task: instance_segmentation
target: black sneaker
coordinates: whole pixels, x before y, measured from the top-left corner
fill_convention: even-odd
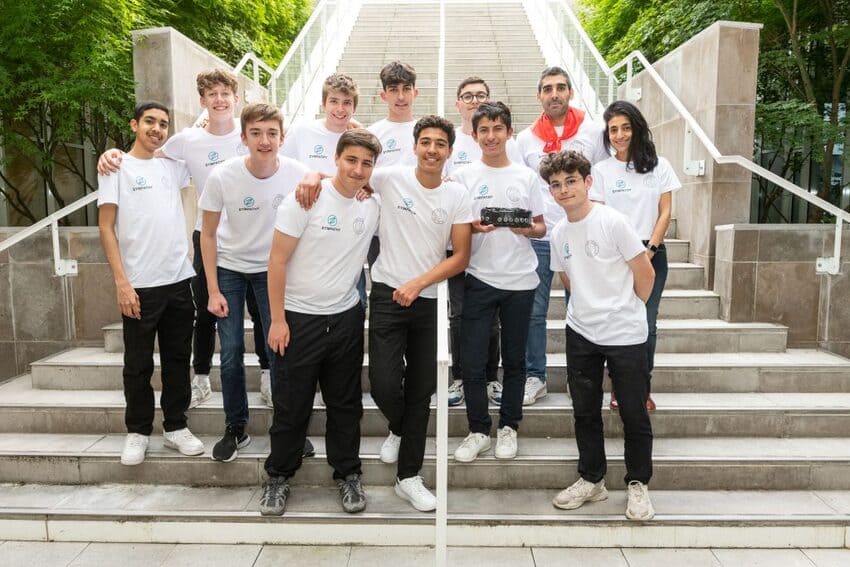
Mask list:
[[[363,511],[366,507],[366,497],[361,482],[359,474],[354,473],[345,477],[345,479],[337,479],[337,483],[342,504],[343,510],[348,513],[355,513]]]
[[[315,456],[315,450],[313,445],[311,441],[307,438],[304,445],[302,456],[302,458],[312,457]]]
[[[250,436],[244,432],[244,425],[228,425],[224,435],[220,441],[215,444],[211,455],[211,459],[222,462],[232,462],[237,456],[237,449],[247,446],[251,440]]]
[[[270,477],[263,489],[263,493],[260,501],[259,508],[261,515],[267,516],[274,515],[278,516],[283,514],[286,506],[286,502],[290,492],[290,486],[287,478],[283,477]]]

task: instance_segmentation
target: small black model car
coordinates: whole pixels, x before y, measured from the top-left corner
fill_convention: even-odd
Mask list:
[[[481,209],[481,225],[493,225],[499,227],[524,228],[532,226],[531,210],[515,208],[486,207]]]

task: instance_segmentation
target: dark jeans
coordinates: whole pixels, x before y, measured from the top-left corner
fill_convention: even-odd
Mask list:
[[[423,463],[431,397],[436,389],[437,357],[437,300],[420,297],[408,307],[403,307],[391,299],[394,289],[384,284],[373,282],[370,297],[369,330],[369,375],[372,396],[389,423],[390,432],[401,437],[397,476],[401,480],[418,475]]]
[[[154,411],[154,392],[150,382],[154,368],[154,341],[158,337],[160,350],[162,391],[160,402],[164,418],[164,431],[173,431],[185,428],[187,423],[185,413],[190,401],[190,381],[189,364],[191,349],[193,309],[189,279],[173,284],[135,290],[139,297],[141,320],[123,316],[124,362],[123,375],[124,391],[126,403],[125,422],[128,432],[150,435],[153,427]]]
[[[243,357],[245,349],[244,338],[244,306],[248,289],[253,288],[262,324],[254,329],[255,336],[259,334],[261,343],[266,349],[266,331],[270,323],[270,315],[267,288],[267,272],[247,274],[218,267],[218,281],[220,290],[227,301],[229,311],[228,316],[218,320],[218,330],[221,347],[221,377],[223,404],[227,425],[245,425],[248,420],[248,407],[244,363]]]
[[[360,437],[360,421],[363,413],[361,379],[364,346],[363,342],[364,312],[358,303],[347,311],[332,315],[311,315],[286,311],[286,318],[290,331],[290,341],[282,356],[275,354],[274,377],[272,381],[274,412],[270,435],[271,451],[265,462],[265,469],[269,476],[292,477],[301,466],[303,451],[317,383],[320,385],[326,409],[326,446],[328,462],[334,470],[333,478],[340,479],[354,473],[361,474],[361,462],[359,457]]]
[[[646,305],[648,328],[647,353],[649,374],[648,375],[649,384],[651,384],[651,374],[654,368],[654,360],[657,338],[657,318],[663,290],[665,285],[668,274],[668,264],[666,248],[663,243],[650,261],[655,271],[655,279],[652,291]]]
[[[493,423],[489,414],[486,387],[486,373],[489,339],[493,319],[497,312],[501,325],[501,345],[503,372],[503,389],[499,428],[509,426],[517,431],[522,417],[522,409],[525,381],[525,352],[532,306],[534,300],[535,290],[514,291],[497,289],[467,274],[465,281],[465,292],[462,319],[461,355],[464,369],[464,389],[470,432],[489,434]]]
[[[191,284],[195,307],[195,313],[193,343],[193,367],[195,374],[201,374],[208,375],[210,372],[215,343],[216,326],[217,318],[207,310],[208,300],[208,292],[206,279],[200,247],[200,231],[194,231],[192,238],[194,249],[193,266],[197,275],[192,279]],[[254,348],[259,360],[261,369],[269,369],[269,363],[266,349],[263,340],[262,323],[253,290],[249,286],[246,298],[247,309],[254,327]]]
[[[452,355],[452,362],[451,371],[453,380],[463,380],[463,366],[461,353],[462,321],[463,302],[465,291],[465,272],[462,272],[448,279],[448,284],[450,308],[450,347]],[[498,381],[498,369],[500,357],[498,312],[493,319],[488,347],[488,357],[486,370],[487,382]],[[452,256],[452,251],[447,251],[447,257]]]
[[[624,428],[626,483],[635,479],[647,485],[652,475],[652,445],[653,437],[649,414],[646,408],[647,382],[646,343],[624,346],[603,346],[594,344],[567,326],[566,331],[566,345],[568,364],[568,384],[573,406],[575,425],[575,434],[579,455],[578,473],[583,479],[595,483],[604,478],[607,470],[601,409],[603,397],[602,385],[603,367],[607,363],[619,403],[619,412]]]

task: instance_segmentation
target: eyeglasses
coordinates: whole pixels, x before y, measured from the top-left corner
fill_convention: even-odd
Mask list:
[[[467,104],[471,103],[475,101],[482,103],[489,99],[489,94],[485,92],[481,91],[476,93],[466,92],[460,95],[459,100]]]

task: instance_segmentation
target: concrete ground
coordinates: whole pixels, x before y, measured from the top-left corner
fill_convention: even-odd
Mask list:
[[[7,541],[0,543],[0,565],[8,566],[68,567],[120,565],[124,567],[170,567],[203,565],[207,567],[225,566],[230,567],[291,566],[330,567],[413,567],[433,565],[433,550],[428,548],[396,547],[323,547],[293,546],[136,544],[106,543],[60,543]],[[850,565],[850,549],[587,549],[565,548],[450,548],[448,564],[452,566],[568,567],[572,565],[586,567],[664,567],[669,566],[710,567],[842,567]]]

